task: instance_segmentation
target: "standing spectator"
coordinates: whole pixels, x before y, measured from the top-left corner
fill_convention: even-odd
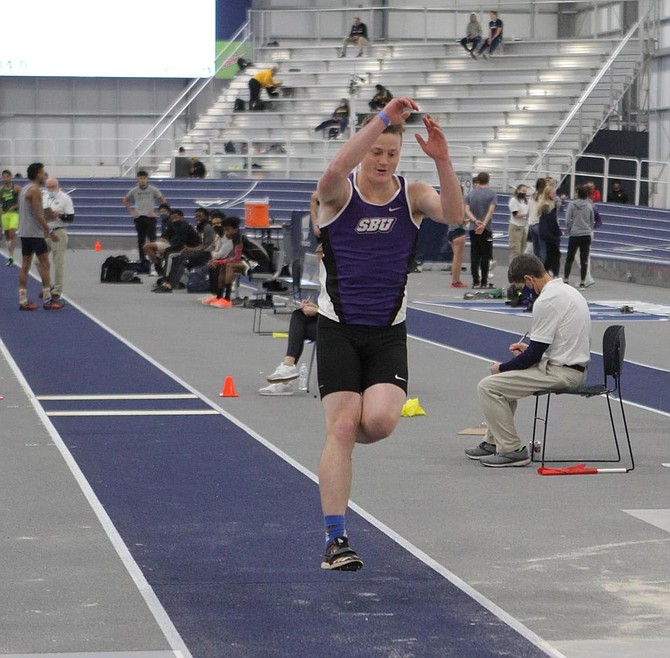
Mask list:
[[[450,226],[447,235],[447,240],[451,247],[453,255],[451,267],[452,277],[451,288],[464,288],[467,286],[460,279],[466,243],[466,231],[463,224],[454,226]]]
[[[29,184],[23,187],[19,195],[19,228],[16,235],[21,238],[22,252],[22,263],[19,275],[19,309],[25,311],[38,310],[38,306],[27,299],[27,280],[34,254],[37,258],[42,287],[43,309],[48,310],[60,310],[63,306],[60,301],[51,299],[51,291],[47,237],[51,237],[53,241],[57,241],[59,236],[50,232],[48,224],[43,212],[42,195],[40,188],[47,176],[42,163],[33,163],[28,166],[27,173]]]
[[[260,71],[250,78],[248,83],[250,96],[249,107],[250,110],[260,110],[264,109],[264,105],[260,100],[261,89],[265,89],[270,97],[276,95],[276,88],[282,86],[282,83],[274,79],[274,75],[279,71],[278,66],[274,66]]]
[[[53,285],[51,289],[51,300],[60,301],[63,289],[64,271],[64,264],[68,241],[67,227],[74,219],[74,207],[71,197],[60,189],[59,181],[54,177],[46,179],[46,187],[47,193],[43,201],[45,216],[49,223],[50,235],[58,237],[55,241],[52,237],[48,238],[48,245],[53,258],[54,272]]]
[[[8,258],[6,265],[10,266],[14,264],[14,258],[16,234],[19,224],[19,215],[18,210],[19,202],[20,186],[12,182],[12,173],[5,169],[2,173],[3,184],[0,188],[0,198],[2,206],[1,222],[3,231],[7,242]]]
[[[564,274],[564,282],[568,283],[575,254],[579,249],[580,257],[580,288],[585,288],[588,270],[590,246],[592,241],[595,219],[593,206],[588,199],[588,191],[582,186],[577,189],[577,199],[569,204],[566,215],[566,231],[569,238]]]
[[[369,104],[370,109],[374,112],[381,110],[394,98],[390,91],[380,84],[375,85],[376,93],[370,101]]]
[[[556,195],[555,187],[547,184],[542,193],[538,204],[539,214],[539,233],[546,246],[546,258],[544,264],[544,269],[554,277],[558,277],[560,273],[560,249],[561,231],[558,223],[558,219],[557,215],[560,202]]]
[[[598,203],[602,201],[602,196],[600,190],[597,189],[593,180],[589,180],[585,185],[587,190],[588,196],[592,203]]]
[[[361,21],[359,17],[355,17],[348,36],[344,38],[340,55],[340,57],[346,57],[347,48],[349,44],[354,44],[358,46],[358,53],[357,57],[362,57],[364,53],[365,48],[368,43],[368,37],[367,26],[363,23]]]
[[[527,215],[528,223],[528,234],[531,241],[532,248],[532,252],[543,264],[546,259],[546,246],[540,235],[539,228],[539,202],[543,191],[546,186],[547,182],[545,178],[539,178],[536,180],[534,192],[529,199]]]
[[[509,236],[510,261],[518,255],[524,252],[527,242],[528,228],[528,214],[527,187],[522,184],[517,187],[514,195],[510,199],[508,206],[510,213]]]
[[[536,257],[523,253],[511,262],[508,271],[508,279],[517,287],[524,285],[532,289],[538,296],[534,304],[529,344],[519,341],[511,344],[508,349],[515,357],[503,363],[493,363],[490,367],[490,374],[479,382],[477,392],[487,423],[488,430],[484,441],[474,448],[465,450],[466,456],[488,467],[523,467],[531,462],[528,449],[516,430],[514,416],[519,400],[543,390],[577,389],[582,383],[590,358],[591,319],[587,303],[582,295],[559,279],[553,280]]]
[[[465,216],[471,223],[470,235],[471,249],[471,272],[473,280],[473,288],[484,288],[488,287],[489,264],[492,257],[492,233],[490,226],[497,201],[497,194],[489,188],[490,177],[487,172],[480,172],[477,177],[477,187],[471,190],[466,198],[465,211]]]
[[[622,188],[620,180],[613,180],[611,188],[607,196],[607,202],[614,203],[628,204],[629,202],[628,195]]]
[[[473,12],[470,16],[470,19],[466,27],[466,36],[460,40],[460,44],[472,57],[476,59],[475,52],[479,46],[482,40],[482,28],[477,18],[477,14]],[[468,48],[468,44],[472,45]]]
[[[478,57],[482,56],[486,58],[485,52],[488,48],[489,55],[493,55],[498,46],[502,40],[503,36],[503,22],[499,17],[497,11],[490,11],[489,34],[488,38],[483,41],[476,55]]]
[[[313,131],[317,132],[337,125],[340,134],[344,132],[349,122],[350,108],[348,99],[342,98],[339,105],[334,110],[330,118],[320,123]]]
[[[154,209],[156,199],[160,203],[167,203],[167,199],[163,195],[158,188],[148,183],[148,173],[141,169],[137,174],[137,186],[131,189],[124,198],[123,202],[128,212],[134,219],[137,234],[139,258],[142,263],[148,263],[144,250],[145,241],[156,242],[156,213]]]

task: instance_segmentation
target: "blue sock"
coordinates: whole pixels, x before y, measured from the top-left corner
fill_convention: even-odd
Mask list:
[[[344,515],[326,515],[324,518],[324,522],[326,534],[326,538],[325,543],[326,547],[337,537],[346,537],[346,531],[345,526],[346,524]]]

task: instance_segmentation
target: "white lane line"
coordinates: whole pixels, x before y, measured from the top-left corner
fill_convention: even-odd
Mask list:
[[[45,414],[50,417],[58,417],[119,416],[176,416],[199,415],[219,415],[219,411],[212,409],[202,409],[198,410],[83,410],[49,411]]]
[[[185,394],[124,394],[74,395],[42,395],[36,397],[41,401],[84,401],[107,400],[168,400],[197,399],[196,395],[189,393]]]
[[[85,653],[3,653],[1,658],[175,658],[175,651],[96,651],[92,652],[88,651]]]
[[[631,509],[627,510],[622,510],[622,511],[665,531],[670,533],[670,509]]]
[[[166,653],[172,658],[193,658],[182,638],[145,577],[83,473],[39,402],[20,369],[2,340],[0,338],[0,350],[16,378],[70,470],[117,553],[164,635],[172,651]]]
[[[532,644],[536,646],[553,658],[567,658],[563,654],[519,621],[417,547],[394,531],[355,503],[351,502],[350,507],[378,529],[392,539],[406,550],[470,597]],[[299,472],[318,484],[318,477],[301,464],[211,400],[108,326],[75,303],[68,302],[92,321],[182,386],[193,393],[266,448],[289,464]]]

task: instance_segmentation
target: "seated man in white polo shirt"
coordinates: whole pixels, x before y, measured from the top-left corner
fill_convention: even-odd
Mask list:
[[[541,390],[576,389],[582,384],[590,357],[591,320],[587,303],[579,292],[559,279],[554,279],[547,273],[539,259],[530,254],[521,254],[513,259],[508,270],[509,281],[518,286],[527,285],[539,295],[533,306],[533,317],[529,344],[520,341],[510,345],[509,349],[516,356],[505,363],[493,363],[490,368],[491,375],[481,380],[478,386],[478,394],[486,418],[488,429],[485,440],[476,447],[465,451],[467,458],[479,460],[482,465],[492,467],[524,466],[530,463],[528,448],[518,436],[514,423],[514,414],[518,400]]]

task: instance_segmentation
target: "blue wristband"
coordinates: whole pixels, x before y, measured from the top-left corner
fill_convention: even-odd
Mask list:
[[[391,121],[384,111],[380,111],[377,116],[381,119],[387,128],[391,125]]]

